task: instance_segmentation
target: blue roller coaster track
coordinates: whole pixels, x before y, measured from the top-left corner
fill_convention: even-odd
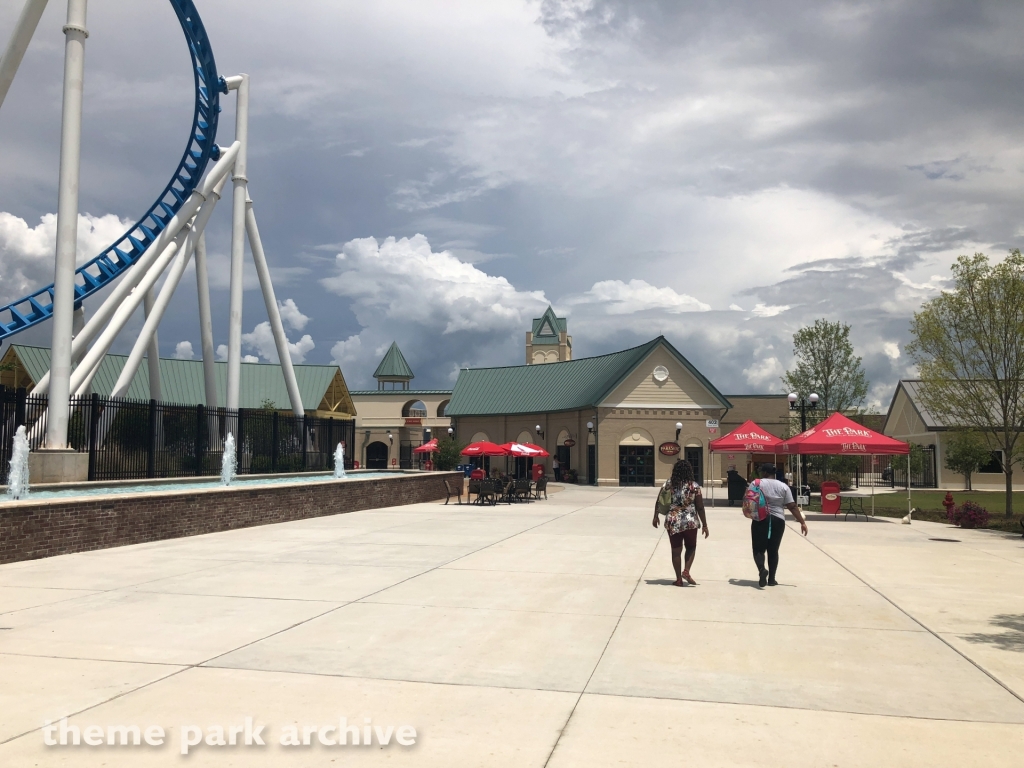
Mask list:
[[[185,151],[171,179],[157,200],[132,228],[97,256],[76,270],[75,307],[81,306],[82,301],[105,287],[132,267],[150,246],[198,185],[210,160],[220,156],[215,141],[220,109],[219,94],[228,92],[224,81],[218,77],[213,54],[207,34],[192,0],[170,0],[188,44],[194,72],[195,104],[191,134]],[[54,287],[52,284],[0,309],[0,341],[52,317]]]

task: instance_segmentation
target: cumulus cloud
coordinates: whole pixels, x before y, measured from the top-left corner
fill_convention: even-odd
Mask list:
[[[6,212],[0,212],[0,303],[7,303],[20,298],[53,282],[56,245],[56,213],[44,214],[36,226],[31,226],[24,219]],[[97,255],[123,234],[131,224],[112,214],[100,216],[80,213],[78,225],[77,260],[79,265]]]
[[[300,311],[293,299],[289,298],[282,302],[278,302],[279,311],[284,325],[294,330],[300,331],[304,329],[311,318]]]
[[[174,354],[174,359],[181,360],[193,360],[195,356],[191,341],[182,341],[177,343]]]
[[[256,325],[252,332],[242,334],[242,340],[243,348],[254,349],[260,357],[271,363],[279,363],[280,361],[269,320]],[[288,342],[289,355],[292,362],[297,364],[305,362],[307,355],[316,347],[310,334],[305,334],[296,343]]]
[[[656,287],[643,280],[633,279],[627,283],[620,280],[606,280],[595,283],[591,289],[580,295],[567,298],[564,302],[570,306],[583,304],[596,303],[604,305],[606,313],[614,315],[630,314],[646,310],[658,310],[673,314],[694,311],[706,311],[710,309],[709,305],[691,296],[678,293],[670,287]]]
[[[221,362],[226,362],[228,358],[228,346],[225,344],[220,344],[216,349],[216,359]],[[260,361],[259,357],[255,355],[246,354],[241,356],[241,362],[248,363],[259,363]]]

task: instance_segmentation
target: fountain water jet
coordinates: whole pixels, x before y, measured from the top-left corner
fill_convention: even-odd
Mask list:
[[[13,445],[8,484],[7,495],[9,499],[17,500],[26,497],[29,492],[29,469],[28,464],[29,446],[24,425],[19,426],[13,439]]]
[[[222,459],[221,484],[225,486],[230,486],[237,473],[237,461],[235,440],[232,433],[228,432],[224,444]]]
[[[346,477],[344,466],[344,445],[339,443],[335,452],[334,459],[334,479],[345,479]]]

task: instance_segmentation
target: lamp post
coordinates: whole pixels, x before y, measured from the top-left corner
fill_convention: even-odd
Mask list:
[[[588,454],[588,481],[590,485],[597,485],[596,468],[597,449],[596,442],[596,437],[593,445],[590,444],[589,437],[587,446]],[[588,421],[586,425],[588,432],[588,436],[594,434],[594,421]],[[590,461],[590,451],[594,451],[594,458],[593,462]]]
[[[676,422],[675,427],[675,439],[677,443],[683,426],[682,422]]]
[[[811,393],[806,400],[795,393],[790,393],[788,396],[790,410],[800,410],[801,418],[801,433],[805,432],[807,428],[806,417],[807,408],[816,409],[820,398],[816,393]],[[806,485],[806,467],[798,456],[799,476],[800,487],[798,490],[798,495],[802,495],[804,486]]]

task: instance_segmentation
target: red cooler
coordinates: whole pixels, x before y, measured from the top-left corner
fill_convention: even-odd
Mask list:
[[[841,498],[840,494],[841,488],[839,483],[835,481],[826,481],[821,484],[821,502],[823,514],[831,514],[838,515],[840,512],[841,502]]]
[[[544,465],[539,463],[534,463],[532,466],[532,480],[535,482],[544,476],[546,470]]]

